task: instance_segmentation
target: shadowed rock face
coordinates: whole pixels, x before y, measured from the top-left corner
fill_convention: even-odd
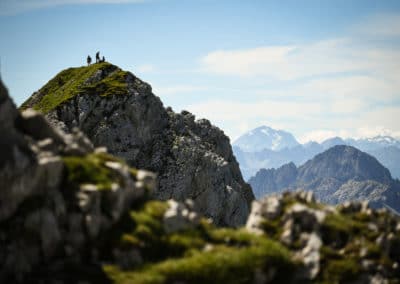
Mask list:
[[[193,199],[199,211],[213,219],[216,224],[235,226],[244,224],[249,211],[250,203],[254,198],[250,187],[244,182],[231,148],[229,140],[220,129],[210,124],[208,120],[196,120],[193,115],[185,111],[179,114],[173,112],[170,108],[165,109],[159,98],[152,93],[150,86],[128,72],[121,71],[118,67],[105,63],[70,71],[74,73],[70,76],[66,70],[60,73],[26,102],[23,107],[32,107],[44,112],[51,123],[68,132],[76,126],[87,135],[95,146],[106,146],[111,153],[126,160],[131,166],[147,169],[156,172],[159,177],[159,185],[155,193],[156,198],[164,200],[171,198],[183,201],[188,198]],[[71,88],[78,80],[73,78],[75,73],[87,76],[84,80],[79,77],[81,83]],[[54,102],[61,97],[69,97],[58,104]],[[53,87],[57,81],[61,81],[60,86]],[[98,68],[93,70],[84,68]]]

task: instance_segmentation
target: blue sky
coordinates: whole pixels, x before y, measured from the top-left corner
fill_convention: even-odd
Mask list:
[[[318,140],[337,135],[345,137],[363,137],[384,134],[400,137],[399,115],[400,111],[400,1],[350,0],[281,1],[165,0],[0,0],[0,37],[1,75],[17,104],[21,103],[62,69],[83,65],[88,54],[93,55],[98,50],[111,62],[135,74],[152,85],[154,91],[167,106],[172,106],[176,112],[186,108],[200,118],[205,117],[221,128],[233,139],[246,131],[261,125],[266,125],[290,131],[301,141]]]

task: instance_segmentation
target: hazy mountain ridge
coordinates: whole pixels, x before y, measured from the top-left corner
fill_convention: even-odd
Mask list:
[[[283,166],[277,169],[262,169],[253,177],[249,181],[257,198],[260,198],[266,194],[299,189],[310,190],[314,192],[318,200],[328,203],[334,204],[341,203],[345,201],[364,200],[369,200],[375,207],[384,207],[388,205],[399,211],[400,209],[400,184],[398,180],[393,180],[389,171],[377,161],[377,159],[351,146],[338,145],[331,148],[324,152],[319,154],[298,168],[292,163]]]
[[[238,145],[235,140],[233,150],[236,156],[245,179],[248,179],[256,173],[260,168],[277,168],[287,163],[292,162],[299,166],[323,151],[337,145],[347,145],[355,147],[376,157],[383,165],[389,169],[393,177],[400,178],[400,141],[390,136],[377,136],[372,138],[352,139],[343,139],[339,137],[330,138],[320,143],[314,142],[310,142],[303,144],[292,145],[290,148],[283,145],[289,145],[283,141],[279,150],[275,150],[269,147],[270,143],[263,143],[263,139],[257,139],[255,149],[263,149],[261,150],[252,150],[250,144],[248,146]],[[245,134],[236,140],[245,141],[249,141],[251,136]],[[242,137],[246,137],[247,140],[242,140]]]

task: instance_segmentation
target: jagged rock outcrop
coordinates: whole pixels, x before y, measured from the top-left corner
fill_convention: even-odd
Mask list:
[[[66,134],[53,128],[40,113],[28,110],[20,114],[9,97],[3,84],[0,80],[0,257],[0,283],[10,283],[14,281],[27,282],[31,276],[30,282],[36,283],[35,279],[65,266],[78,266],[91,263],[97,258],[97,249],[94,244],[101,235],[117,223],[134,202],[144,198],[146,192],[155,186],[155,175],[146,172],[133,170],[123,162],[94,147],[82,133],[75,129]]]
[[[400,274],[399,262],[400,258],[400,227],[399,218],[388,213],[385,209],[375,210],[371,209],[367,202],[346,203],[336,207],[329,206],[316,203],[311,192],[287,192],[282,195],[269,196],[253,202],[251,214],[246,225],[247,230],[279,241],[292,251],[293,257],[302,263],[301,267],[297,270],[294,283],[307,283],[369,283],[396,283]]]
[[[150,86],[128,72],[123,71],[117,67],[108,63],[102,63],[86,67],[67,69],[60,73],[22,105],[22,108],[32,107],[44,113],[51,123],[68,132],[76,126],[87,135],[95,146],[106,146],[111,153],[126,160],[129,165],[157,172],[159,179],[159,185],[154,197],[163,200],[172,198],[182,201],[188,198],[193,199],[198,210],[214,220],[215,224],[236,226],[244,224],[249,212],[250,203],[254,198],[250,187],[244,182],[228,139],[220,129],[211,125],[209,121],[204,119],[198,120],[189,112],[175,113],[169,108],[165,109],[160,99],[153,94]]]
[[[290,190],[303,189],[313,191],[319,201],[333,204],[342,203],[346,201],[364,200],[368,200],[373,207],[385,207],[400,211],[400,185],[398,181],[392,179],[389,171],[384,167],[373,157],[353,147],[341,145],[333,147],[315,157],[298,168],[292,163],[283,166],[277,169],[260,170],[255,177],[251,178],[249,182],[252,186],[257,198],[261,198],[263,195]]]

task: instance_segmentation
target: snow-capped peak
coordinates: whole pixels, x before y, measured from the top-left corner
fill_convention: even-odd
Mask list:
[[[252,152],[256,151],[260,151],[266,149],[277,151],[286,148],[291,148],[300,145],[293,136],[293,135],[285,131],[273,129],[267,126],[261,126],[250,131],[244,134],[237,139],[233,144],[234,145],[240,148],[244,151]]]

